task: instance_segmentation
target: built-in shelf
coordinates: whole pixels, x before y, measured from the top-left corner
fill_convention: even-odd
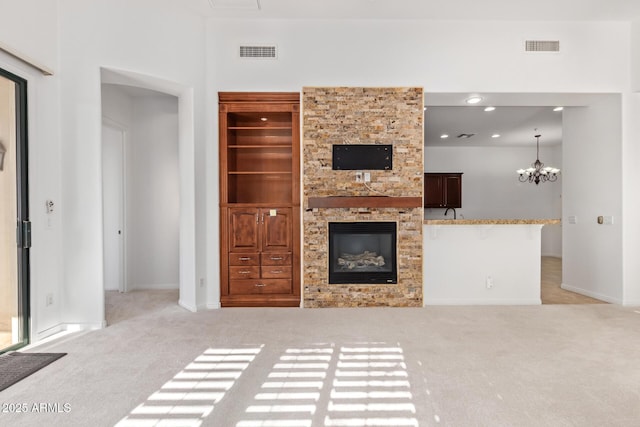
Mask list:
[[[401,197],[379,196],[328,196],[326,197],[309,197],[308,202],[308,208],[417,208],[422,207],[422,197]]]

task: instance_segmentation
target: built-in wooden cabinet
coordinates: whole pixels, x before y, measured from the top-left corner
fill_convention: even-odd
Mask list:
[[[424,208],[462,208],[462,173],[424,173]]]
[[[221,303],[223,307],[238,306],[300,306],[300,186],[299,93],[254,93],[220,92],[219,97],[221,252]]]

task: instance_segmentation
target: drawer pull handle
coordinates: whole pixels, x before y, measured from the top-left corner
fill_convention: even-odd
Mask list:
[[[249,274],[252,272],[250,271],[245,270],[243,271],[239,271],[240,274]]]
[[[251,260],[251,257],[239,257],[239,260],[242,261],[246,261]]]
[[[271,260],[282,260],[285,258],[281,257],[270,257]]]
[[[255,284],[255,287],[264,287],[267,285],[263,284]]]
[[[272,270],[271,273],[274,274],[278,274],[283,273],[283,270]]]

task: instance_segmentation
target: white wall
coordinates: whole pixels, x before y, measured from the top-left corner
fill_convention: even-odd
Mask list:
[[[180,181],[178,162],[178,104],[177,97],[159,95],[133,98],[133,111],[131,141],[128,151],[127,172],[127,267],[129,289],[151,289],[155,288],[168,289],[179,287],[179,185]]]
[[[200,184],[194,188],[191,184],[191,195],[181,192],[185,199],[198,200],[191,222],[192,227],[201,230],[193,233],[202,242],[195,242],[200,249],[204,247],[205,212],[203,202],[208,186],[204,178],[204,155],[197,155],[204,150],[204,24],[202,19],[182,10],[178,3],[168,9],[151,0],[130,1],[122,0],[60,0],[60,59],[65,71],[61,74],[62,106],[62,153],[66,160],[62,179],[65,190],[64,203],[68,210],[64,220],[65,233],[71,237],[64,245],[65,295],[66,302],[63,321],[89,327],[101,326],[104,316],[104,307],[102,287],[102,268],[100,140],[101,117],[100,72],[101,67],[131,71],[173,82],[190,89],[193,96],[185,98],[195,115],[192,122],[181,126],[180,132],[191,136],[195,142],[195,157],[180,157],[185,163],[185,172]],[[196,289],[196,274],[204,278],[204,249],[195,250],[191,259],[200,271],[194,273],[189,285],[193,290],[193,301],[204,300],[205,289]]]
[[[563,240],[564,250],[563,265],[563,287],[597,298],[616,303],[623,303],[622,238],[622,157],[622,134],[621,97],[617,95],[601,96],[598,102],[592,103],[589,107],[564,109],[563,118]],[[602,216],[613,216],[613,225],[598,225],[597,217]],[[576,224],[569,223],[569,217],[576,217]]]
[[[535,160],[535,146],[527,147],[425,147],[425,172],[463,172],[462,208],[456,210],[458,218],[475,219],[538,219],[561,218],[561,177],[554,183],[543,183],[538,185],[519,182],[515,170],[527,167]],[[542,240],[542,254],[560,257],[562,253],[561,237],[561,225],[548,225],[543,227]],[[561,146],[546,147],[542,145],[540,151],[540,159],[547,165],[562,168],[561,155]],[[443,209],[425,209],[425,218],[446,219],[453,218],[451,211],[446,218]]]
[[[424,86],[426,92],[614,92],[626,89],[628,80],[628,47],[629,25],[622,23],[525,22],[447,22],[400,20],[378,21],[354,20],[326,21],[322,20],[290,21],[266,20],[208,20],[209,64],[212,68],[207,78],[219,90],[298,90],[304,86],[324,85],[365,86]],[[237,58],[238,45],[250,43],[275,43],[278,47],[278,60],[247,60]],[[524,54],[523,40],[533,37],[548,40],[561,39],[563,54]]]
[[[113,122],[128,133],[130,133],[133,125],[133,100],[119,85],[105,84],[101,84],[102,114],[103,118]]]
[[[57,1],[45,0],[0,0],[0,43],[34,60],[38,63],[56,71],[58,67],[58,47],[57,18],[58,12]]]
[[[624,132],[622,152],[623,172],[623,218],[640,218],[640,197],[638,197],[638,188],[640,188],[640,176],[637,172],[637,165],[640,158],[640,32],[640,21],[635,21],[632,26],[631,48],[630,50],[632,63],[631,74],[633,92],[623,98],[624,113],[623,117],[624,127]],[[640,305],[640,265],[637,261],[637,256],[640,252],[640,225],[639,221],[626,221],[623,226],[623,264],[624,296],[625,304],[634,305]]]

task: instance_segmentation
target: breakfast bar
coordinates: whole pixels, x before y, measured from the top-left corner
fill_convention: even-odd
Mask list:
[[[424,305],[541,305],[540,289],[541,270],[541,230],[544,225],[561,223],[559,219],[474,219],[440,220],[428,219],[423,222],[424,232],[423,282]]]

